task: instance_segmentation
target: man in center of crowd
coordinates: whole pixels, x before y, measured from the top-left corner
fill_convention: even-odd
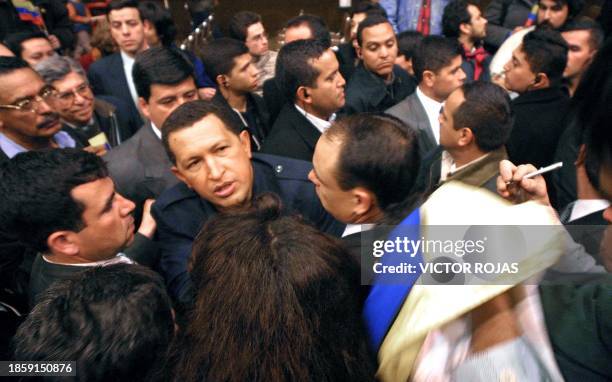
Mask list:
[[[158,224],[158,236],[162,252],[160,267],[172,296],[181,303],[189,303],[192,298],[191,283],[188,272],[188,261],[193,241],[204,223],[219,212],[248,206],[253,197],[265,192],[273,192],[280,196],[286,208],[300,213],[309,221],[324,232],[339,235],[344,227],[327,214],[321,205],[308,178],[311,166],[306,163],[285,158],[251,153],[249,132],[235,124],[230,111],[213,103],[195,101],[180,106],[168,117],[163,127],[163,143],[173,164],[172,170],[182,182],[162,194],[153,207],[153,215]]]

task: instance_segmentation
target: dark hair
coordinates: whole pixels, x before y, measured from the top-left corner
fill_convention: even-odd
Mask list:
[[[466,83],[461,86],[465,100],[457,109],[453,115],[453,119],[455,130],[464,127],[469,127],[474,135],[476,144],[481,151],[488,152],[493,151],[505,145],[509,138],[513,123],[513,113],[510,103],[510,99],[506,91],[499,86],[488,82],[478,81]]]
[[[567,61],[567,53],[568,51],[567,44],[558,31],[553,30],[549,28],[537,28],[537,29],[525,35],[523,41],[521,49],[530,68],[533,73],[545,73],[551,82],[555,83],[561,80]]]
[[[368,15],[380,15],[386,17],[388,16],[385,10],[379,3],[375,3],[368,0],[358,1],[355,5],[353,5],[349,13],[351,18],[356,14],[362,13],[366,13]]]
[[[170,302],[161,277],[151,270],[137,265],[117,264],[104,267],[95,267],[78,274],[75,278],[58,281],[42,294],[38,303],[18,330],[14,338],[15,360],[42,361],[75,360],[78,380],[83,381],[132,380],[148,381],[147,371],[160,362],[173,336],[174,326]]]
[[[29,64],[18,56],[13,57],[9,56],[0,56],[0,76],[2,76],[10,74],[17,70],[25,68],[30,68]]]
[[[444,9],[442,19],[442,31],[444,36],[451,38],[457,38],[460,34],[460,24],[470,24],[471,20],[471,16],[468,10],[469,1],[463,0],[453,0],[447,4]]]
[[[240,41],[245,42],[247,38],[247,31],[250,26],[258,23],[262,22],[261,16],[259,14],[249,11],[240,11],[232,16],[229,22],[228,33],[229,31],[229,37]]]
[[[283,46],[279,52],[276,63],[275,76],[275,80],[287,99],[295,102],[297,89],[301,86],[305,86],[314,87],[317,78],[320,74],[318,70],[314,68],[310,61],[314,60],[322,56],[329,48],[327,45],[319,40],[297,40]]]
[[[570,20],[577,15],[581,11],[584,6],[584,0],[554,0],[556,4],[567,5],[568,7],[568,20]],[[539,4],[540,0],[538,0]]]
[[[236,64],[235,59],[240,56],[249,53],[247,46],[241,41],[230,38],[220,38],[212,41],[202,48],[201,57],[205,68],[208,75],[213,81],[217,82],[216,77],[219,75],[224,75],[229,74]]]
[[[210,114],[214,115],[221,120],[227,129],[231,132],[237,135],[241,133],[243,127],[236,124],[236,120],[233,115],[231,109],[224,107],[212,102],[201,100],[196,100],[181,105],[170,114],[164,123],[162,129],[162,143],[172,163],[176,164],[176,159],[169,145],[169,138],[171,134],[192,126],[205,117]]]
[[[134,84],[138,95],[148,101],[151,94],[151,86],[155,84],[168,85],[176,85],[190,77],[194,77],[194,70],[193,66],[185,54],[176,48],[160,47],[154,47],[141,52],[136,55],[135,62],[132,71]]]
[[[584,31],[589,31],[589,45],[592,50],[596,50],[600,49],[604,41],[604,37],[603,30],[598,22],[592,20],[587,18],[582,18],[578,19],[575,19],[565,24],[559,32]]]
[[[374,371],[369,360],[359,309],[359,266],[338,240],[322,233],[299,218],[281,215],[280,201],[276,195],[265,194],[258,197],[249,210],[219,214],[207,222],[195,239],[190,264],[191,275],[197,295],[190,322],[174,343],[168,363],[173,370],[172,380],[260,381],[354,381],[373,380]]]
[[[10,34],[5,38],[4,43],[8,49],[12,51],[17,57],[21,57],[23,49],[22,43],[26,41],[33,39],[41,38],[49,41],[48,37],[44,33],[40,31],[27,31],[23,32],[15,33]]]
[[[406,60],[413,58],[423,38],[423,36],[420,32],[416,31],[405,31],[397,34],[398,46],[398,55],[403,55]]]
[[[45,151],[31,151],[19,154],[5,164],[0,171],[0,214],[4,226],[0,230],[14,235],[16,240],[41,252],[48,251],[47,239],[54,231],[68,230],[77,232],[84,228],[82,217],[84,206],[72,198],[71,190],[80,185],[108,177],[108,172],[105,162],[97,155],[78,149],[54,149]]]
[[[171,13],[156,2],[152,1],[145,1],[140,3],[138,7],[143,20],[150,22],[155,28],[157,34],[162,46],[169,47],[175,40],[177,33],[177,29],[172,17]]]
[[[362,46],[363,38],[363,30],[380,24],[386,23],[391,25],[389,21],[385,16],[378,15],[368,15],[359,25],[357,29],[356,35],[357,41],[359,46]]]
[[[304,14],[299,16],[298,16],[291,19],[286,23],[285,28],[287,29],[301,26],[302,25],[306,25],[310,29],[313,39],[322,41],[327,47],[331,46],[331,38],[328,27],[325,22],[321,17],[309,14]]]
[[[416,53],[413,57],[413,68],[417,82],[422,82],[424,71],[431,71],[437,74],[443,68],[451,64],[453,59],[462,54],[462,48],[456,39],[452,39],[439,36],[425,36],[421,42]]]
[[[345,191],[358,187],[363,187],[375,194],[378,207],[385,212],[407,197],[415,183],[420,165],[420,161],[416,131],[398,119],[388,115],[381,115],[364,113],[339,119],[323,135],[330,140],[338,140],[341,146],[336,167],[336,179],[340,187]]]
[[[112,11],[120,10],[126,8],[133,8],[137,9],[141,21],[145,20],[144,19],[139,6],[139,0],[111,0],[108,6],[107,18],[109,18]]]

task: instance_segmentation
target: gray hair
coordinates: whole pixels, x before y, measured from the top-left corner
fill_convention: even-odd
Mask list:
[[[73,59],[68,57],[56,55],[44,60],[36,65],[34,68],[47,84],[51,84],[56,81],[61,80],[70,73],[73,72],[81,76],[87,81],[86,75],[81,65]]]

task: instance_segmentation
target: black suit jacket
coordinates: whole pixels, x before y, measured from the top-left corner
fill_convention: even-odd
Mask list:
[[[103,95],[109,95],[121,99],[129,108],[130,112],[135,119],[140,122],[141,126],[143,122],[137,107],[132,98],[125,73],[123,67],[123,63],[120,52],[117,52],[94,62],[89,68],[87,75],[89,81],[96,96]]]
[[[249,125],[247,128],[251,137],[251,147],[252,151],[259,151],[257,143],[261,144],[270,132],[269,115],[264,100],[258,95],[250,92],[247,96],[247,108],[250,108],[254,115],[254,126]],[[212,101],[229,110],[229,112],[234,120],[234,124],[238,126],[245,126],[242,120],[238,115],[236,111],[231,107],[220,91],[217,91]]]
[[[604,265],[600,255],[600,247],[603,234],[609,223],[604,219],[603,214],[604,210],[600,210],[565,224],[566,228],[576,243],[583,245],[588,253],[594,257],[598,265]]]
[[[315,146],[321,134],[319,130],[303,115],[291,104],[286,104],[282,110],[273,126],[271,131],[262,148],[262,152],[265,153],[288,157],[308,161],[312,161]]]

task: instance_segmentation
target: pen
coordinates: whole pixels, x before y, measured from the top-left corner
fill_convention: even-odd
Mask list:
[[[524,179],[529,179],[534,177],[557,169],[562,167],[563,166],[563,162],[558,162],[548,166],[540,168],[539,170],[526,174],[521,180]],[[509,181],[505,183],[508,185],[514,183],[514,181]]]

